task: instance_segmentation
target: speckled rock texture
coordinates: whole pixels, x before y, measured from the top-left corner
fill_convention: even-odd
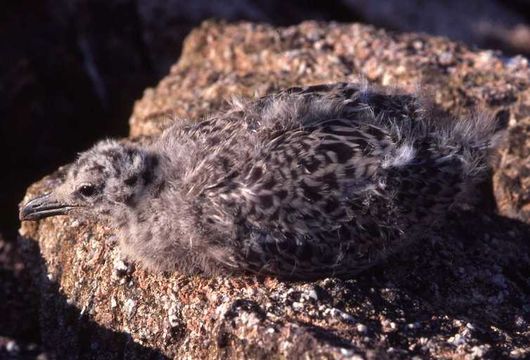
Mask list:
[[[181,59],[155,89],[148,89],[136,104],[130,120],[130,138],[140,141],[158,134],[176,117],[200,118],[222,106],[230,96],[254,96],[291,85],[363,79],[380,84],[429,92],[439,106],[450,113],[466,115],[480,109],[501,114],[508,120],[508,135],[496,161],[492,184],[484,184],[482,211],[464,214],[452,220],[440,236],[414,245],[354,279],[326,279],[314,282],[282,282],[270,277],[191,277],[178,274],[153,274],[122,260],[113,231],[96,222],[82,222],[70,217],[51,218],[35,223],[22,223],[19,240],[26,261],[31,265],[40,301],[40,322],[44,348],[51,358],[190,358],[287,359],[312,358],[349,359],[414,358],[524,358],[530,356],[530,213],[529,194],[530,72],[527,61],[521,57],[505,59],[490,51],[473,51],[446,39],[413,34],[391,34],[369,26],[307,22],[286,29],[246,23],[230,24],[208,22],[192,32],[185,43]],[[26,197],[46,191],[62,178],[64,168],[31,186]]]

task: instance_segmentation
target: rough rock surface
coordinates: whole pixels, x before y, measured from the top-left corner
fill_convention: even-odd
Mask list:
[[[484,210],[453,219],[445,232],[429,242],[416,244],[373,269],[351,280],[327,279],[315,282],[283,282],[267,277],[207,277],[149,273],[122,260],[112,231],[95,222],[84,223],[69,217],[58,217],[21,225],[19,241],[38,288],[43,346],[49,354],[77,358],[302,358],[400,358],[421,357],[466,358],[525,357],[530,355],[530,262],[529,195],[530,71],[526,60],[518,57],[505,60],[490,51],[475,51],[441,38],[410,34],[395,35],[367,26],[308,22],[286,29],[246,23],[231,25],[207,22],[188,37],[180,60],[155,89],[148,89],[137,103],[130,121],[130,137],[140,141],[146,136],[155,136],[175,117],[201,117],[218,108],[232,95],[251,96],[294,84],[353,80],[363,77],[373,82],[414,90],[420,85],[432,94],[438,105],[449,112],[467,114],[476,107],[509,115],[509,134],[494,173],[494,198],[488,185],[484,189]],[[62,178],[63,168],[29,188],[27,197],[46,191]],[[500,212],[493,211],[495,197]]]

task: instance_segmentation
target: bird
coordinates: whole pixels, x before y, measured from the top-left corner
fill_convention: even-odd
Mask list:
[[[152,271],[210,275],[254,273],[288,279],[305,280],[329,277],[351,277],[381,262],[389,256],[442,229],[449,215],[476,203],[478,185],[487,177],[491,155],[501,136],[497,117],[478,113],[459,120],[440,111],[424,95],[358,83],[341,82],[288,88],[252,99],[233,98],[220,110],[200,120],[178,119],[158,137],[145,144],[104,139],[79,156],[69,169],[63,181],[50,192],[36,197],[21,205],[19,216],[22,221],[33,221],[54,215],[86,216],[107,222],[119,239],[119,246],[125,257]]]

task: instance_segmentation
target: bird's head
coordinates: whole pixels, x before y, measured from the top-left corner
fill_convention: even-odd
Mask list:
[[[72,213],[86,213],[93,215],[114,216],[128,207],[134,207],[143,196],[157,191],[160,187],[161,182],[158,156],[137,146],[110,141],[103,141],[81,155],[68,171],[65,181],[51,192],[34,198],[20,207],[20,220],[36,220],[51,216]]]

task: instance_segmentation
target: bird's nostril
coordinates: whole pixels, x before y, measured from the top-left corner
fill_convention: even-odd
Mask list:
[[[50,202],[49,199],[49,193],[42,195],[35,198],[29,201],[24,207],[25,209],[30,210],[37,210],[50,205],[53,205],[54,202]]]
[[[36,199],[32,201],[31,201],[26,207],[30,209],[37,209],[42,207],[43,205],[44,204],[40,201],[39,200],[41,199]]]

